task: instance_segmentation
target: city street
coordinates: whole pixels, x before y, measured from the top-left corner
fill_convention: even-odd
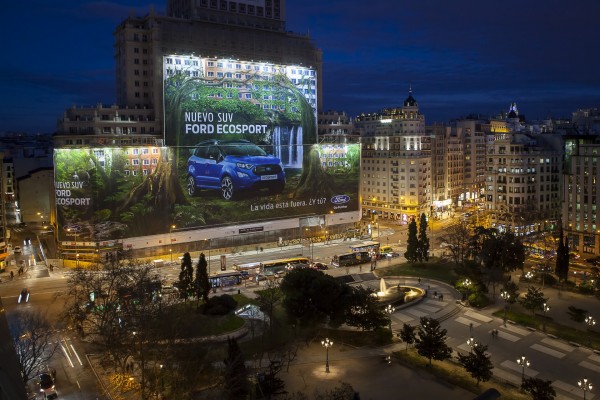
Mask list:
[[[461,295],[453,288],[443,283],[423,279],[419,282],[416,277],[390,277],[385,279],[388,286],[398,284],[418,286],[428,289],[429,297],[414,305],[392,313],[392,328],[396,333],[404,323],[417,325],[421,316],[437,318],[448,331],[448,344],[457,352],[469,352],[467,341],[471,337],[477,342],[487,345],[494,365],[494,377],[519,386],[522,374],[552,381],[560,399],[580,399],[583,393],[577,386],[577,380],[587,377],[594,383],[600,382],[600,355],[587,348],[584,333],[580,344],[574,345],[510,323],[504,325],[503,320],[491,315],[503,306],[501,301],[479,311],[458,304]],[[426,371],[414,371],[396,364],[388,365],[382,361],[385,355],[397,350],[403,350],[405,345],[401,343],[377,349],[351,349],[334,345],[330,350],[331,374],[324,373],[324,353],[320,343],[314,343],[300,351],[289,372],[282,374],[291,392],[297,390],[308,393],[315,388],[334,387],[341,381],[348,381],[361,394],[361,398],[388,399],[390,392],[412,393],[413,397],[425,396],[435,398],[468,398],[469,394],[433,379]],[[3,273],[0,291],[9,318],[17,311],[38,309],[46,313],[51,320],[56,322],[64,301],[68,271],[60,267],[50,272],[36,252],[25,249],[23,256],[30,258],[32,254],[38,261],[36,265],[27,268],[25,273],[10,280],[7,272]],[[57,387],[62,399],[106,399],[85,355],[94,351],[59,323],[54,338],[60,345],[51,366],[57,370]],[[350,244],[360,240],[338,240],[314,244],[312,248],[297,246],[266,249],[261,252],[252,251],[227,256],[228,267],[237,261],[246,262],[281,258],[306,254],[309,249],[318,261],[329,262],[334,255],[346,253]],[[599,309],[596,298],[544,287],[544,294],[552,308],[548,315],[558,322],[584,329],[568,319],[567,306],[572,305],[594,312]],[[354,284],[378,289],[381,280],[369,272],[368,265],[326,270],[333,276],[350,275]],[[395,251],[402,252],[404,247],[397,244],[405,236],[406,226],[382,227],[373,239],[392,244]],[[179,265],[166,265],[158,270],[168,284],[175,281],[179,273]],[[30,288],[31,300],[26,304],[17,304],[17,297],[22,287]],[[378,269],[404,261],[403,256],[379,261]],[[236,287],[245,294],[254,297],[254,290],[259,287],[255,283]],[[524,355],[531,365],[523,370],[517,363],[517,358]],[[219,256],[212,256],[210,268],[219,268]],[[588,400],[596,397],[593,390],[585,395]],[[433,292],[443,295],[443,301],[432,297]],[[525,292],[527,285],[521,283],[520,293]],[[497,338],[491,335],[492,330],[498,330]],[[433,229],[433,235],[442,230]],[[47,263],[59,263],[48,259]]]

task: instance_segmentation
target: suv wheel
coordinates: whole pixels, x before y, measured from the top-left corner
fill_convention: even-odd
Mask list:
[[[224,176],[222,179],[221,184],[221,189],[222,195],[225,200],[229,200],[233,199],[235,193],[234,191],[234,187],[232,179],[228,176]]]
[[[196,188],[194,176],[190,175],[187,180],[187,187],[188,195],[192,197],[198,195],[198,189]]]

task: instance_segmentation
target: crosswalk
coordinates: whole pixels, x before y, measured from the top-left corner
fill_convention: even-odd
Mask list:
[[[504,360],[500,363],[496,363],[493,373],[496,378],[510,383],[516,386],[520,386],[523,374],[527,377],[536,377],[541,373],[532,366],[524,368],[514,360]],[[558,359],[563,359],[577,348],[559,340],[546,337],[530,345],[529,349],[533,352],[540,353]],[[500,324],[497,328],[490,326],[488,334],[497,329],[497,339],[516,343],[534,332],[513,324]],[[559,380],[555,380],[551,383],[557,394],[556,399],[580,399],[583,391],[578,387],[576,382],[566,382]],[[460,316],[455,317],[454,321],[461,324],[475,328],[492,321],[493,319],[473,311],[469,310]],[[587,371],[588,376],[600,376],[600,355],[592,353],[577,365]],[[462,343],[455,349],[465,352],[469,352],[470,348],[466,343]],[[586,399],[594,399],[594,393],[586,392]]]

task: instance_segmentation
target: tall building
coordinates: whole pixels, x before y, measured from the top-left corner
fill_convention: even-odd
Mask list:
[[[562,220],[563,228],[569,239],[570,250],[580,252],[582,256],[600,255],[600,194],[600,138],[596,135],[567,135],[564,139],[565,158],[564,173],[564,183],[562,189]]]
[[[419,112],[419,108],[411,89],[401,108],[389,108],[373,114],[362,114],[356,118],[355,127],[360,134],[362,150],[361,159],[361,189],[363,213],[404,222],[423,213],[429,214],[431,205],[431,138],[425,133],[425,117]]]
[[[492,226],[513,231],[516,235],[526,235],[546,229],[547,221],[556,222],[560,216],[560,186],[562,157],[561,148],[561,137],[557,135],[538,135],[514,132],[495,132],[493,144],[488,148],[485,188],[485,209],[490,213]]]
[[[256,135],[256,144],[278,159],[281,165],[261,167],[261,188],[266,188],[275,175],[265,172],[284,167],[289,180],[288,191],[298,180],[305,164],[317,159],[323,169],[340,176],[348,169],[354,173],[352,184],[358,188],[358,146],[318,145],[318,158],[302,157],[313,149],[306,146],[318,143],[316,116],[322,106],[322,54],[308,35],[292,33],[285,29],[285,0],[167,0],[166,15],[158,15],[152,7],[146,16],[131,15],[120,23],[113,32],[116,81],[116,104],[111,106],[75,107],[66,110],[58,125],[54,143],[59,152],[69,149],[89,149],[72,156],[81,158],[76,170],[67,153],[60,157],[61,177],[55,179],[62,188],[59,207],[89,205],[93,210],[100,197],[81,190],[79,177],[95,178],[95,172],[85,175],[88,169],[100,170],[117,159],[126,177],[151,174],[157,169],[170,183],[166,185],[153,185],[152,189],[171,187],[165,195],[155,195],[151,210],[168,208],[170,204],[182,205],[197,213],[204,213],[211,205],[195,206],[194,189],[205,183],[201,172],[194,176],[187,168],[190,156],[188,147],[204,143],[201,129],[209,129],[203,113],[212,119],[229,118],[213,129],[263,129],[268,122],[273,129],[262,136]],[[71,218],[59,232],[68,232],[74,239],[69,246],[81,247],[81,242],[92,243],[94,239],[105,241],[120,235],[117,245],[150,253],[158,248],[164,252],[179,251],[187,243],[208,243],[209,247],[230,247],[299,237],[306,227],[325,226],[331,231],[355,223],[360,218],[356,196],[349,200],[347,185],[329,186],[318,207],[299,211],[301,207],[309,207],[310,201],[287,202],[285,198],[261,198],[265,206],[251,209],[252,219],[211,222],[201,215],[180,223],[173,222],[175,212],[163,212],[142,228],[119,220],[123,214],[121,208],[103,203],[105,223],[90,221],[73,213],[57,212],[57,218]],[[235,103],[235,111],[221,115],[215,111],[229,103]],[[148,159],[132,152],[135,146],[152,154]],[[183,80],[194,91],[182,94],[178,85]],[[232,213],[210,212],[207,218],[225,218]],[[286,197],[307,196],[308,190],[297,190]],[[185,111],[177,104],[179,94],[185,99]],[[297,207],[283,216],[278,208]],[[236,163],[237,168],[254,168],[250,163]],[[169,237],[166,241],[158,226],[166,229]],[[249,175],[239,171],[235,176],[241,179]],[[265,212],[272,207],[276,209],[272,216]],[[96,225],[101,225],[102,233],[99,237]],[[212,104],[206,110],[203,101]],[[143,230],[154,224],[151,232]],[[166,107],[163,96],[171,103]],[[181,125],[191,132],[180,130]]]
[[[330,110],[318,114],[318,141],[321,143],[357,143],[360,141],[360,137],[358,133],[354,131],[354,125],[352,119],[348,116],[346,112],[341,112]]]

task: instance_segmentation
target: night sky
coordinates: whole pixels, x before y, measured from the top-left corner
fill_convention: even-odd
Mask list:
[[[600,107],[600,3],[596,0],[512,0],[508,1],[476,0],[370,0],[287,0],[287,29],[299,33],[308,34],[323,51],[324,110],[344,110],[351,116],[401,105],[411,87],[428,124],[446,121],[473,113],[492,115],[508,110],[510,102],[516,102],[520,111],[528,120],[549,117],[570,117],[572,111],[581,108]],[[113,104],[115,99],[113,48],[113,30],[133,9],[136,15],[146,15],[151,3],[143,0],[89,1],[6,1],[0,20],[3,54],[0,66],[0,131],[11,131],[51,133],[64,110],[72,105]],[[158,12],[164,13],[166,1],[154,3]]]

